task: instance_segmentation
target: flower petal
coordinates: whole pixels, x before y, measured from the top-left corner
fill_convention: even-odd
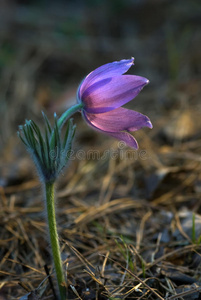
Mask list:
[[[132,135],[127,132],[119,132],[115,133],[105,132],[104,133],[117,139],[121,141],[123,141],[129,146],[137,150],[138,148],[138,144],[136,140]]]
[[[79,96],[81,96],[86,89],[91,85],[98,81],[100,81],[106,78],[117,76],[121,75],[128,71],[128,70],[134,63],[134,58],[130,58],[132,59],[124,59],[120,61],[117,61],[103,65],[93,71],[87,75],[83,82],[81,84],[79,90]]]
[[[101,132],[102,133],[113,137],[119,140],[123,141],[129,146],[135,149],[138,149],[138,144],[136,140],[132,135],[127,132],[111,132],[103,130],[93,125],[89,120],[85,112],[82,112],[84,118],[88,124],[90,126],[94,129]]]
[[[92,85],[87,89],[86,89],[81,97],[81,99],[85,106],[85,111],[92,113],[103,113],[112,110],[121,106],[125,104],[137,96],[144,86],[149,83],[148,79],[140,76],[130,75],[122,75],[120,76],[116,76],[111,78],[107,78],[97,82]]]
[[[86,113],[85,111],[85,116],[90,123],[101,130],[112,132],[117,132],[126,130],[127,131],[135,131],[140,129],[143,127],[147,127],[152,128],[152,126],[151,122],[148,117],[138,112],[120,107],[112,111],[100,114],[94,114]]]

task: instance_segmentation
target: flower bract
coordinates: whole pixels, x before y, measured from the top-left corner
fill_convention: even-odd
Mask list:
[[[39,174],[42,181],[46,182],[54,182],[57,178],[62,170],[66,165],[70,157],[71,153],[71,149],[76,127],[73,123],[73,119],[68,120],[68,125],[63,139],[61,139],[61,131],[58,125],[58,119],[56,115],[54,116],[55,122],[52,128],[49,121],[44,113],[43,114],[45,125],[45,134],[42,134],[40,129],[34,121],[30,120],[26,120],[25,125],[19,126],[18,135],[32,156],[36,166]]]
[[[130,101],[137,96],[144,86],[148,84],[149,80],[143,77],[134,75],[124,75],[134,63],[134,58],[131,58],[106,64],[96,69],[86,76],[86,77],[82,82],[78,90],[77,97],[78,103],[83,103],[82,114],[88,124],[95,129],[124,142],[131,147],[137,149],[138,145],[136,140],[130,132],[139,130],[143,127],[147,127],[152,128],[152,123],[148,117],[138,112],[121,107],[122,106]]]

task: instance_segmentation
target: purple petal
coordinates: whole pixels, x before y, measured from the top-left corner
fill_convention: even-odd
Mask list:
[[[81,96],[82,101],[85,105],[85,111],[92,113],[103,113],[112,110],[121,106],[125,104],[137,96],[144,86],[149,83],[148,79],[140,76],[130,75],[123,75],[121,76],[116,76],[112,78],[107,78],[97,82],[90,86]]]
[[[87,75],[83,82],[81,83],[79,91],[79,96],[83,94],[84,91],[90,86],[96,82],[104,79],[110,77],[118,76],[123,74],[128,71],[129,68],[133,65],[134,65],[134,58],[130,58],[132,59],[126,59],[119,61],[117,61],[103,65],[100,67],[96,69]]]
[[[115,110],[104,113],[98,114],[85,113],[85,119],[86,117],[89,123],[90,123],[101,130],[105,131],[114,132],[125,131],[123,130],[130,131],[135,131],[140,129],[143,127],[147,127],[152,128],[152,126],[151,122],[148,117],[138,112],[120,107],[120,108],[115,109]]]
[[[89,121],[85,112],[82,112],[84,118],[88,124],[90,126],[94,129],[109,136],[111,136],[119,140],[123,141],[129,146],[135,149],[138,149],[138,144],[136,140],[132,135],[127,132],[110,132],[102,130],[99,128],[95,126]]]
[[[123,141],[129,146],[137,150],[138,148],[138,144],[136,140],[132,135],[127,132],[119,132],[115,133],[105,132],[106,134],[115,138],[121,141]]]

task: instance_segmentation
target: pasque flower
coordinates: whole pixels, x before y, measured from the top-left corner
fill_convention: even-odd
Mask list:
[[[129,132],[138,130],[145,126],[151,128],[153,127],[148,117],[138,112],[120,107],[125,104],[137,96],[142,89],[149,81],[145,78],[139,76],[129,75],[122,75],[135,63],[133,57],[129,60],[122,60],[118,62],[114,62],[101,66],[89,74],[83,81],[79,87],[77,97],[79,102],[67,110],[58,118],[55,113],[55,121],[53,127],[44,113],[45,130],[44,135],[35,122],[31,120],[26,120],[24,125],[19,127],[18,134],[22,141],[33,158],[39,173],[44,189],[48,229],[52,254],[59,291],[58,299],[62,300],[66,300],[66,291],[65,274],[63,271],[63,265],[61,257],[59,240],[57,231],[57,227],[55,207],[55,182],[63,169],[69,160],[75,131],[75,126],[70,118],[76,111],[81,111],[88,124],[94,128],[106,134],[123,141],[133,148],[137,149],[138,145],[136,140]],[[69,122],[63,137],[62,128],[66,122]]]
[[[82,114],[87,123],[95,129],[113,137],[123,141],[131,147],[137,149],[138,145],[136,139],[128,132],[136,131],[144,127],[152,128],[152,124],[148,117],[138,112],[121,107],[123,105],[130,101],[137,96],[144,86],[148,84],[149,80],[143,77],[134,75],[123,75],[134,63],[134,58],[113,62],[104,65],[96,69],[86,76],[79,87],[77,97],[78,103],[83,104]]]

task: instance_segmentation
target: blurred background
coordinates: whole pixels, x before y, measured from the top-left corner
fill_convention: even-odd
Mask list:
[[[172,114],[176,114],[185,108],[197,114],[198,99],[200,90],[201,62],[201,4],[199,0],[91,0],[81,1],[77,0],[59,1],[28,1],[0,0],[0,114],[0,136],[1,148],[5,146],[9,140],[15,138],[18,125],[24,123],[24,118],[41,119],[41,110],[46,111],[49,117],[55,111],[59,114],[75,102],[76,90],[80,82],[86,74],[102,64],[125,58],[135,57],[135,66],[128,72],[132,74],[141,75],[149,79],[150,83],[131,105],[135,110],[140,110],[150,116],[156,128],[160,116],[164,125],[171,120]],[[156,124],[152,119],[156,117]],[[193,125],[189,123],[187,127]]]
[[[31,161],[17,135],[18,126],[24,123],[25,119],[32,119],[42,126],[43,122],[41,111],[45,112],[52,122],[54,111],[59,115],[76,102],[76,91],[83,78],[90,72],[101,65],[112,61],[135,57],[135,64],[128,73],[144,76],[150,80],[150,84],[144,88],[137,98],[130,102],[126,106],[149,116],[154,126],[152,130],[146,128],[134,133],[142,150],[145,149],[148,160],[138,160],[140,151],[131,163],[131,173],[135,174],[138,163],[144,171],[145,177],[162,168],[184,164],[195,155],[200,155],[201,123],[201,106],[200,102],[201,86],[201,2],[197,0],[108,0],[28,1],[0,0],[0,129],[1,173],[0,184],[4,186],[15,184],[36,176],[33,170]],[[91,130],[82,119],[79,113],[74,118],[77,128],[74,146],[75,153],[78,149],[89,150],[97,150],[102,153],[107,149],[118,149],[118,141]],[[153,186],[152,177],[142,192],[143,196],[151,195],[158,183]],[[78,159],[71,167],[80,163]],[[165,171],[162,178],[170,173]],[[134,180],[132,187],[136,189]],[[76,166],[72,177],[77,171]],[[188,160],[183,162],[184,156]],[[69,178],[63,178],[67,182]]]

